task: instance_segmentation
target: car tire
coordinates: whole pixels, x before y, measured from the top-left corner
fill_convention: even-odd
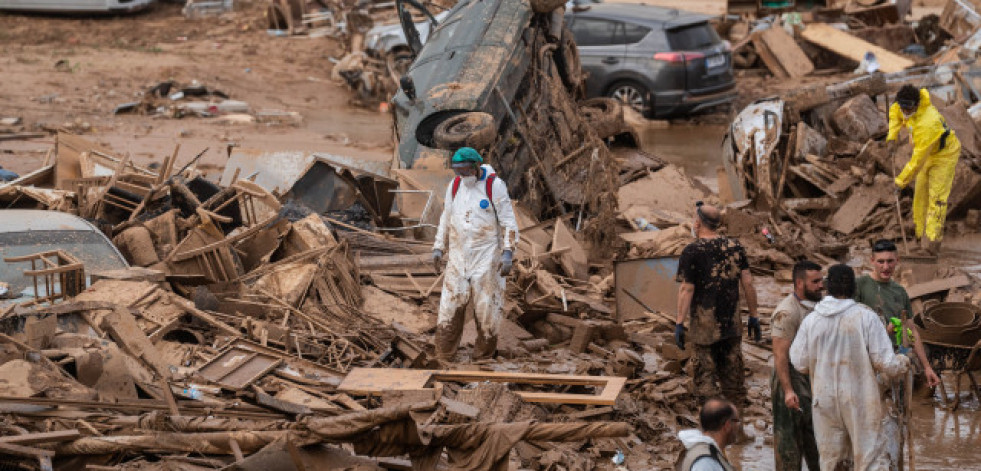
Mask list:
[[[579,103],[579,107],[580,113],[589,126],[593,128],[599,138],[604,139],[618,134],[624,127],[623,109],[621,103],[617,99],[601,97],[585,100]]]
[[[567,28],[563,28],[562,35],[559,42],[559,45],[553,56],[560,76],[566,86],[570,90],[574,90],[578,88],[582,82],[583,75],[579,53],[572,34]]]
[[[644,117],[649,118],[653,115],[652,103],[650,101],[650,92],[646,87],[635,81],[626,80],[617,82],[608,88],[606,96],[614,99],[626,106],[629,106],[643,115]]]
[[[480,150],[484,149],[494,142],[497,130],[496,122],[492,115],[484,112],[465,112],[450,117],[438,124],[434,131],[433,137],[438,148],[448,150],[454,150],[464,147],[470,147]]]

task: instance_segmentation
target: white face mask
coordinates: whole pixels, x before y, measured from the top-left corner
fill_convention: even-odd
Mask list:
[[[462,177],[462,183],[467,186],[471,187],[475,185],[477,180],[475,176],[465,176],[467,177]]]

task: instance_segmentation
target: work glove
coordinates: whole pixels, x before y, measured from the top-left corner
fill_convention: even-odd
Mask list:
[[[441,267],[443,255],[443,251],[439,249],[433,249],[432,259],[436,272],[439,273],[442,267]]]
[[[683,324],[678,323],[675,327],[674,337],[677,345],[679,349],[684,350],[685,346],[685,329]]]
[[[911,367],[911,361],[909,356],[905,355],[897,355],[897,359],[899,363],[898,371],[900,374],[905,373],[909,371]]]
[[[749,316],[747,325],[749,338],[750,338],[756,342],[760,342],[762,338],[762,333],[760,323],[758,317]]]
[[[904,189],[906,185],[898,178],[900,177],[896,177],[894,180],[894,182],[898,190],[900,190]]]
[[[512,269],[513,265],[513,256],[511,250],[504,250],[502,258],[502,262],[500,272],[501,276],[505,277],[509,275]]]

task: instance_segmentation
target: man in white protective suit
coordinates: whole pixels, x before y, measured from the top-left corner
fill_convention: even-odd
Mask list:
[[[887,381],[900,377],[908,371],[910,364],[909,357],[894,354],[890,340],[877,313],[852,299],[856,288],[855,275],[851,267],[840,263],[829,268],[826,286],[829,294],[818,303],[811,314],[804,319],[790,348],[790,361],[800,373],[810,375],[812,395],[812,416],[822,471],[834,471],[840,465],[847,469],[866,471],[888,471],[890,462],[886,447],[887,439],[883,425],[887,410],[883,403],[879,380]]]
[[[489,165],[482,165],[483,159],[474,148],[464,147],[454,153],[450,164],[457,176],[449,183],[444,199],[444,207],[433,248],[433,261],[439,271],[445,251],[448,258],[445,271],[437,321],[435,340],[437,356],[440,361],[453,362],[462,334],[467,303],[473,300],[475,322],[477,334],[472,359],[490,358],[495,354],[498,334],[502,318],[505,278],[511,271],[514,248],[518,241],[518,228],[506,185]]]

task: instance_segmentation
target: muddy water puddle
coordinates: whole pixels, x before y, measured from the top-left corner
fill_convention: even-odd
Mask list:
[[[981,469],[981,413],[977,400],[964,391],[969,388],[968,380],[964,377],[962,386],[961,403],[957,411],[945,410],[939,403],[940,398],[939,393],[931,400],[923,399],[915,402],[913,409],[912,428],[916,465],[917,469],[938,471],[975,470]],[[734,462],[739,463],[741,471],[774,470],[774,462],[772,436],[772,427],[768,427],[766,432],[758,433],[759,437],[745,444],[730,447],[727,453]],[[943,376],[948,391],[948,395],[952,397],[954,389],[953,376],[948,373]]]
[[[725,125],[716,125],[670,124],[665,127],[653,124],[638,130],[641,138],[641,145],[644,150],[684,169],[691,177],[696,178],[715,192],[718,191],[717,175],[716,168],[722,165],[722,140],[727,128]]]

